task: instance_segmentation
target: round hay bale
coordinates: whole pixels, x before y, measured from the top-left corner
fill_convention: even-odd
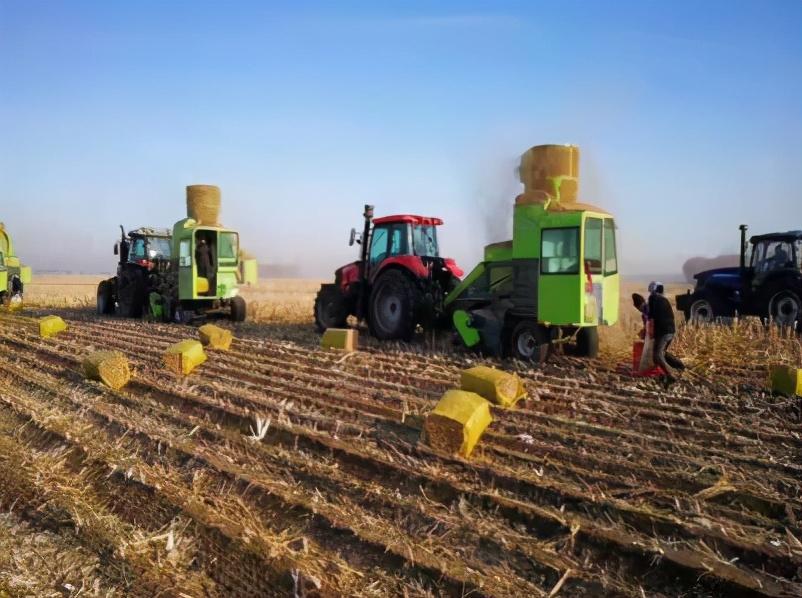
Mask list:
[[[542,145],[532,147],[521,156],[521,162],[519,170],[520,180],[524,184],[525,192],[543,191],[550,196],[555,196],[559,191],[562,201],[576,201],[579,172],[579,147],[571,145]],[[560,183],[561,177],[567,177],[572,180],[564,180]]]
[[[209,226],[219,226],[219,217],[221,201],[221,192],[218,186],[211,185],[191,185],[186,187],[187,197],[187,216],[197,221],[199,224]]]

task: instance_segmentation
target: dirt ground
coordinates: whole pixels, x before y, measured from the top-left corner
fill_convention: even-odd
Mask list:
[[[768,362],[802,363],[798,339],[749,321],[727,326],[679,327],[676,350],[692,367],[679,383],[666,390],[652,380],[633,378],[625,367],[639,320],[624,290],[622,322],[604,334],[602,359],[590,361],[557,355],[544,366],[490,360],[453,349],[446,340],[421,338],[412,343],[380,343],[363,337],[360,352],[345,355],[320,349],[310,313],[317,281],[271,281],[245,291],[255,318],[232,328],[236,338],[230,352],[216,353],[187,378],[164,369],[160,356],[169,345],[197,334],[191,326],[146,323],[94,315],[94,280],[41,278],[28,288],[28,307],[22,315],[0,314],[0,506],[13,514],[0,522],[0,551],[14,556],[0,559],[0,595],[341,596],[802,596],[802,432],[798,400],[771,395],[766,388]],[[493,421],[469,460],[436,451],[420,440],[421,422],[446,390],[458,384],[460,370],[482,363],[513,371],[522,378],[528,395],[514,411],[492,408]],[[115,349],[130,359],[135,377],[121,392],[84,379],[82,357],[96,349]],[[37,337],[33,318],[53,312],[65,318],[70,329],[48,340]],[[62,551],[64,561],[47,556]]]

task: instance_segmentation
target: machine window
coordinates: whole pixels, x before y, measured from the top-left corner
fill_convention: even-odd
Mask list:
[[[389,254],[392,256],[408,254],[408,227],[404,224],[390,226],[390,245]]]
[[[190,247],[190,241],[187,239],[180,241],[179,250],[179,266],[184,267],[192,267],[192,255]]]
[[[370,258],[370,264],[374,265],[384,260],[387,256],[388,234],[388,229],[383,227],[374,229],[371,241]]]
[[[602,220],[598,218],[587,218],[585,225],[584,250],[584,260],[586,267],[591,274],[602,274]]]
[[[162,237],[153,237],[148,239],[148,254],[151,259],[156,258],[170,259],[172,250],[170,240]]]
[[[417,225],[413,227],[413,244],[414,254],[418,256],[423,256],[438,257],[438,248],[436,232],[436,226],[431,226]]]
[[[129,261],[134,261],[146,259],[146,246],[145,239],[141,237],[138,237],[133,240],[129,253]]]
[[[218,258],[221,259],[236,259],[238,255],[238,234],[231,232],[224,232],[219,235]]]
[[[579,270],[579,227],[574,228],[565,228],[543,229],[542,234],[541,259],[541,273],[548,274],[577,274]]]
[[[785,241],[765,241],[755,246],[752,257],[754,269],[758,273],[794,267],[794,257],[793,248],[789,242]]]
[[[605,219],[604,224],[604,256],[605,260],[604,271],[605,275],[617,274],[617,258],[616,245],[615,224],[612,219]]]

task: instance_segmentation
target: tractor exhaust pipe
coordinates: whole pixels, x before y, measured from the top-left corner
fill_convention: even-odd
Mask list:
[[[361,282],[357,299],[356,312],[359,319],[364,318],[364,307],[367,303],[368,285],[368,263],[371,241],[371,229],[374,212],[374,205],[365,204],[363,216],[364,218],[364,226],[360,244],[360,280]]]
[[[747,248],[746,233],[748,226],[742,223],[739,227],[741,237],[740,244],[740,269],[742,274],[746,267],[746,250]]]

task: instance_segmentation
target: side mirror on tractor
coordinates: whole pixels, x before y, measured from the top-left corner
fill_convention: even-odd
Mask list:
[[[119,244],[115,242],[113,250],[114,255],[119,255]]]
[[[350,233],[349,242],[349,246],[353,246],[355,242],[361,244],[361,235],[357,233],[356,229],[352,228]]]

